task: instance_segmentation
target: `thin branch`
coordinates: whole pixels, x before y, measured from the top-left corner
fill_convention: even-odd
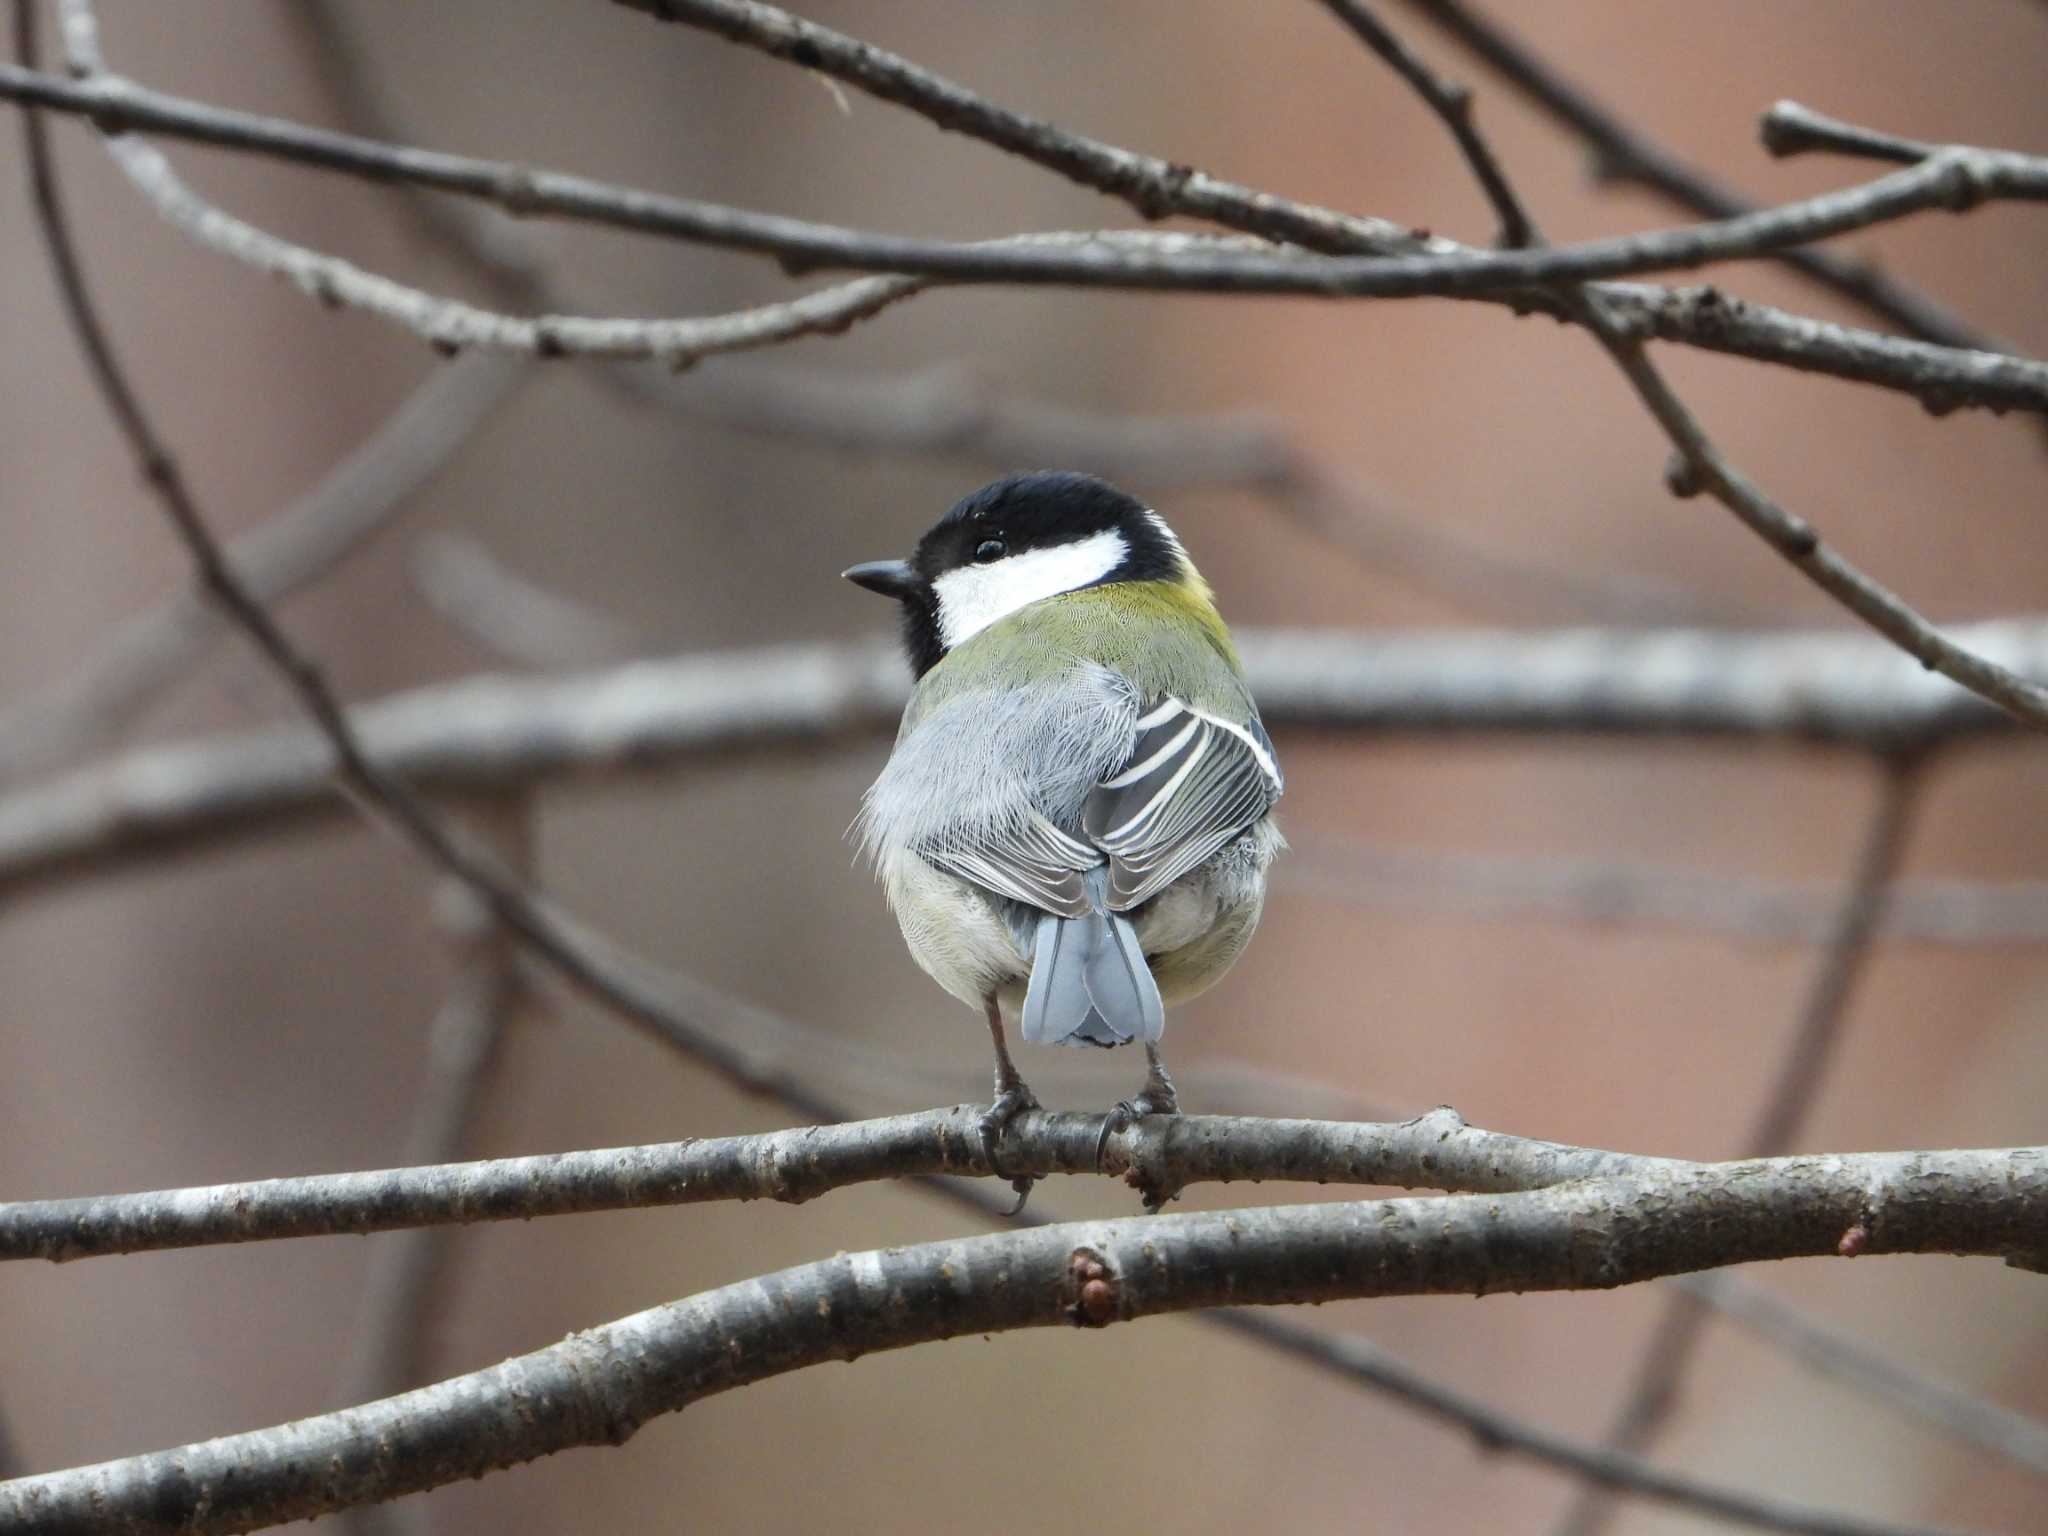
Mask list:
[[[1762,1286],[1731,1273],[1683,1277],[1670,1282],[1803,1366],[1846,1385],[1862,1399],[1881,1401],[1975,1448],[2048,1476],[2048,1424],[1903,1366],[1782,1301]]]
[[[1500,222],[1496,243],[1505,248],[1528,247],[1542,242],[1536,226],[1510,183],[1486,139],[1477,132],[1473,122],[1472,93],[1468,87],[1441,77],[1390,30],[1359,0],[1321,0],[1334,16],[1388,65],[1426,102],[1447,128]]]
[[[1587,321],[1678,451],[1674,467],[1666,479],[1674,494],[1683,497],[1705,491],[1719,501],[1813,583],[1930,670],[1936,670],[2035,729],[2048,728],[2048,689],[1956,642],[1825,543],[1810,523],[1782,508],[1726,459],[1649,359],[1641,342],[1605,315],[1598,297],[1587,291],[1583,300]]]
[[[1478,922],[1544,921],[1595,927],[1668,928],[1751,944],[1804,945],[1824,942],[1840,900],[1839,884],[1766,879],[1608,859],[1474,854],[1372,844],[1319,832],[1312,846],[1296,846],[1274,877],[1288,889],[1404,915],[1440,915]],[[2048,881],[1923,878],[1894,883],[1878,931],[1889,941],[1963,948],[2048,944]]]
[[[1922,778],[1912,762],[1889,764],[1829,935],[1801,1004],[1798,1024],[1744,1147],[1745,1157],[1769,1158],[1786,1152],[1835,1055],[1855,984],[1866,968],[1877,928],[1903,855]],[[1653,1444],[1675,1405],[1682,1378],[1701,1345],[1710,1314],[1695,1296],[1680,1292],[1667,1307],[1640,1358],[1605,1443],[1634,1454]],[[1593,1536],[1606,1529],[1617,1507],[1603,1490],[1587,1486],[1557,1526],[1558,1536]]]
[[[1820,744],[1887,753],[2010,735],[2010,721],[1878,641],[1856,634],[1590,630],[1552,632],[1239,632],[1240,647],[1269,725],[1371,736],[1576,736]],[[885,739],[895,729],[908,689],[895,649],[841,644],[779,647],[642,661],[587,674],[540,678],[482,676],[406,692],[355,707],[347,716],[362,748],[386,775],[434,792],[492,792],[550,780],[659,770],[683,763]],[[107,873],[336,813],[333,750],[319,730],[288,726],[140,750],[0,798],[0,900],[37,883]],[[2010,620],[1959,631],[1974,649],[2034,676],[2048,677],[2048,623]]]
[[[1460,0],[1405,0],[1408,4],[1457,39],[1555,120],[1574,130],[1594,151],[1598,175],[1647,187],[1679,206],[1706,217],[1722,220],[1753,212],[1756,206],[1629,125],[1616,113],[1562,74],[1501,24]],[[1864,263],[1826,250],[1796,249],[1779,252],[1773,257],[1833,291],[1924,340],[1949,347],[1992,352],[2009,352],[2015,349],[1955,316],[1922,292]]]
[[[1937,416],[1968,405],[1984,405],[1993,410],[2023,408],[2040,365],[1999,352],[1955,350],[1792,314],[1735,296],[1714,285],[1660,288],[1631,284],[1587,285],[1602,296],[1611,319],[1634,334],[1831,377],[1895,389],[1912,395]]]
[[[523,214],[556,216],[774,256],[786,266],[912,274],[949,281],[1344,298],[1479,297],[1526,306],[1546,287],[1755,258],[1928,211],[1964,212],[1991,200],[2048,200],[2048,159],[1962,145],[1870,182],[1735,218],[1527,251],[1482,252],[1444,241],[1418,242],[1404,229],[1236,188],[1220,200],[1188,193],[1196,185],[1229,186],[1118,150],[1114,154],[1147,163],[1126,199],[1144,205],[1155,173],[1172,212],[1206,218],[1265,240],[1288,240],[1321,258],[1159,239],[1085,239],[1072,244],[930,241],[850,229],[624,189],[578,177],[385,144],[160,95],[104,73],[76,81],[0,65],[0,97],[90,117],[106,129],[158,132],[381,180],[400,179],[498,203]],[[1383,248],[1412,254],[1343,254]]]
[[[906,272],[955,281],[1070,284],[1164,291],[1250,292],[1331,297],[1469,297],[1558,314],[1561,302],[1544,285],[1755,256],[1928,208],[1970,206],[1988,196],[2048,196],[2048,164],[2022,156],[1958,148],[1878,182],[1738,220],[1533,252],[1484,253],[1435,239],[1417,256],[1309,258],[1285,251],[1265,255],[1187,236],[1128,234],[960,244],[885,236],[682,200],[521,167],[389,145],[159,95],[105,74],[78,83],[0,65],[0,97],[89,115],[111,128],[142,128],[382,180],[400,179],[491,200],[517,212],[575,218],[775,255],[787,265]],[[1618,313],[1655,311],[1659,333],[1719,350],[1912,391],[1940,404],[2048,410],[2048,364],[1995,354],[1936,350],[1853,330],[1854,348],[1838,348],[1834,331],[1759,305],[1744,306],[1745,325],[1732,329],[1698,306],[1665,302],[1662,290],[1625,285],[1611,291]],[[1232,227],[1268,223],[1255,210],[1292,210],[1282,223],[1313,225],[1339,250],[1415,249],[1405,229],[1247,192],[1249,210]],[[662,323],[701,328],[659,338],[681,358],[806,332],[827,322],[814,314],[774,314]],[[449,320],[453,333],[481,344],[516,339],[548,351],[548,317],[531,323],[472,309]],[[430,330],[444,317],[433,299],[364,273],[366,295]],[[629,329],[593,333],[590,346],[638,346],[636,322],[591,321]],[[862,289],[833,301],[856,309],[881,302],[880,290]],[[316,298],[340,268],[306,269]]]
[[[223,212],[192,192],[155,147],[128,135],[104,141],[119,166],[162,217],[199,244],[289,282],[325,305],[363,310],[403,326],[446,355],[476,348],[546,358],[574,356],[615,360],[654,360],[679,371],[708,356],[780,344],[804,336],[839,333],[926,289],[929,280],[895,275],[863,277],[790,300],[714,316],[673,319],[597,318],[565,315],[513,316],[424,292],[360,268],[343,259],[287,241]]]
[[[1938,146],[1833,119],[1790,100],[1781,100],[1767,110],[1760,122],[1760,138],[1768,153],[1781,158],[1817,151],[1904,164],[1917,164],[1941,151]]]
[[[939,1176],[996,1177],[977,1127],[977,1106],[967,1106],[759,1134],[633,1147],[73,1199],[0,1204],[0,1262],[27,1259],[61,1262],[114,1254],[718,1201],[768,1199],[796,1204],[836,1190],[880,1180]],[[1208,1116],[1154,1117],[1103,1136],[1104,1116],[1032,1112],[1013,1121],[1003,1140],[1001,1176],[1106,1173],[1151,1190],[1174,1190],[1197,1183],[1303,1180],[1335,1184],[1498,1192],[1681,1166],[1677,1161],[1559,1145],[1475,1129],[1446,1107],[1412,1121],[1387,1124]]]
[[[725,1287],[570,1336],[559,1344],[435,1386],[290,1425],[0,1485],[0,1523],[38,1532],[119,1520],[128,1531],[226,1532],[417,1491],[577,1445],[620,1444],[656,1414],[815,1363],[978,1333],[1105,1323],[1212,1307],[1315,1302],[1357,1297],[1610,1287],[1708,1266],[1836,1252],[1846,1229],[1862,1227],[1862,1252],[2048,1253],[2048,1154],[1952,1153],[1789,1160],[1764,1174],[1682,1166],[1475,1200],[1459,1196],[1178,1214],[1057,1226],[835,1257]],[[1840,1533],[1898,1529],[1665,1476],[1639,1491],[1775,1530]]]

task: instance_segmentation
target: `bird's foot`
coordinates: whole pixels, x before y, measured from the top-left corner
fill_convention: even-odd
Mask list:
[[[1133,1098],[1120,1101],[1106,1114],[1096,1149],[1096,1168],[1101,1171],[1109,1138],[1126,1130],[1134,1123],[1154,1115],[1176,1115],[1180,1113],[1175,1090],[1163,1071],[1155,1071],[1148,1079],[1142,1091]]]
[[[1042,1108],[1034,1094],[1019,1077],[1006,1083],[999,1081],[997,1094],[989,1110],[980,1117],[979,1128],[984,1152],[991,1168],[1000,1177],[1004,1177],[996,1148],[1011,1121],[1024,1112]],[[1017,1196],[1017,1202],[1004,1216],[1013,1218],[1023,1210],[1035,1181],[1030,1175],[1020,1175],[1008,1179]]]

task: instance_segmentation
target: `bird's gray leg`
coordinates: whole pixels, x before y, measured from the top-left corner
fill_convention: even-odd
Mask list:
[[[1097,1149],[1097,1166],[1099,1171],[1109,1137],[1126,1129],[1134,1122],[1155,1114],[1179,1114],[1177,1094],[1156,1044],[1149,1042],[1145,1046],[1148,1062],[1148,1075],[1139,1095],[1132,1099],[1119,1101],[1106,1116]]]
[[[1140,1118],[1152,1114],[1179,1114],[1179,1108],[1175,1087],[1163,1064],[1157,1045],[1149,1042],[1145,1046],[1148,1062],[1148,1075],[1140,1096],[1129,1105],[1135,1117]]]
[[[994,993],[985,998],[985,1008],[995,1056],[994,1081],[994,1102],[978,1123],[983,1147],[992,1169],[1002,1177],[995,1146],[1009,1123],[1018,1114],[1041,1106],[1017,1070],[1008,1051],[999,1005]],[[1014,1217],[1023,1209],[1035,1180],[1027,1175],[1009,1179],[1018,1196],[1017,1204],[1006,1214]]]

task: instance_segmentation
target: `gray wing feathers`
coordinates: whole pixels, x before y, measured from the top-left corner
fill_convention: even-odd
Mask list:
[[[1129,918],[1105,910],[1107,871],[1100,866],[1083,877],[1091,907],[1081,916],[1063,917],[1048,913],[1038,918],[1031,973],[1020,1020],[1026,1042],[1113,1046],[1134,1040],[1157,1041],[1164,1030],[1163,1003]]]
[[[971,841],[956,837],[925,843],[915,850],[927,861],[978,886],[1024,904],[1067,917],[1079,917],[1091,909],[1082,876],[1103,863],[1101,851],[1066,834],[1036,810],[1029,810]]]
[[[1265,813],[1282,790],[1269,740],[1254,716],[1250,727],[1237,727],[1169,698],[1158,701],[1141,720],[1128,766],[1099,785],[1083,807],[1083,832],[1110,859],[1109,908],[1123,912],[1139,905],[1206,861]]]

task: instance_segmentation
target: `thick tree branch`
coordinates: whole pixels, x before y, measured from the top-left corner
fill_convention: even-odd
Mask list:
[[[770,1199],[798,1203],[841,1188],[880,1180],[939,1176],[998,1177],[979,1135],[976,1106],[735,1137],[351,1174],[313,1176],[154,1192],[0,1205],[0,1260],[41,1259],[58,1262],[109,1254],[729,1200]],[[1440,1108],[1406,1123],[1384,1124],[1215,1116],[1162,1117],[1136,1122],[1102,1140],[1103,1116],[1033,1112],[1014,1121],[1003,1139],[1002,1176],[1107,1173],[1149,1190],[1168,1192],[1196,1183],[1291,1181],[1489,1192],[1513,1191],[1677,1165],[1675,1161],[1535,1141],[1469,1127],[1452,1109]]]
[[[22,1530],[237,1531],[439,1485],[577,1445],[621,1444],[652,1416],[811,1364],[977,1333],[1113,1322],[1211,1307],[1313,1302],[1369,1296],[1602,1288],[1723,1264],[1835,1253],[1850,1228],[1862,1230],[1858,1251],[2048,1255],[2048,1154],[1959,1153],[1795,1159],[1761,1172],[1682,1166],[1481,1199],[1457,1196],[1196,1213],[1066,1225],[838,1257],[742,1282],[574,1335],[562,1343],[426,1389],[277,1428],[0,1485],[0,1521]],[[1871,1531],[1873,1523],[1800,1511],[1793,1531]]]
[[[1889,753],[2009,734],[2008,720],[1877,640],[1852,633],[1583,632],[1241,632],[1241,646],[1266,719],[1275,726],[1373,735],[1583,735],[1810,743]],[[894,730],[908,687],[892,649],[836,645],[780,647],[642,662],[587,674],[547,678],[482,677],[410,691],[352,709],[348,716],[367,756],[391,777],[433,791],[497,790],[550,779],[653,770],[680,762],[876,739]],[[0,899],[35,882],[107,872],[341,810],[332,790],[333,754],[318,730],[285,727],[136,752],[0,798]],[[2011,620],[1957,631],[1973,649],[2034,677],[2048,677],[2048,624]]]

